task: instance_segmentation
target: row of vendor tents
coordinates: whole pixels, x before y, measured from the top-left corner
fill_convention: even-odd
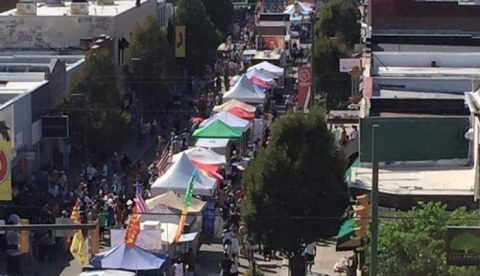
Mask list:
[[[102,270],[92,275],[122,275],[108,270],[118,270],[137,273],[143,275],[158,275],[164,273],[169,267],[168,255],[179,251],[173,247],[183,204],[184,195],[190,179],[193,174],[193,195],[197,197],[192,199],[188,212],[187,224],[190,232],[182,235],[180,242],[198,243],[198,234],[202,229],[202,215],[207,205],[207,201],[214,198],[219,182],[224,180],[220,172],[222,168],[227,168],[230,162],[229,147],[232,143],[240,150],[244,150],[248,140],[253,141],[251,130],[255,125],[257,106],[265,102],[265,88],[251,80],[258,76],[261,80],[273,83],[274,78],[266,80],[267,75],[278,77],[283,74],[283,69],[268,63],[263,63],[248,71],[253,73],[242,75],[239,80],[223,97],[226,102],[213,108],[213,115],[200,123],[199,127],[193,132],[192,136],[196,141],[195,146],[172,156],[168,169],[154,181],[150,190],[152,198],[146,200],[150,213],[140,215],[141,229],[136,246],[130,247],[123,242],[124,230],[111,230],[111,249],[94,256],[85,270]],[[189,244],[188,247],[196,247]]]

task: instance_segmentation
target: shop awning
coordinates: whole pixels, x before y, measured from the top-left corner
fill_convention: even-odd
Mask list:
[[[361,241],[360,239],[355,237],[355,229],[356,225],[355,218],[350,218],[344,222],[340,228],[338,233],[337,236],[336,251],[348,251],[353,250],[360,246],[361,246]]]
[[[228,126],[220,120],[216,120],[216,121],[209,125],[205,127],[195,130],[192,136],[195,138],[221,138],[236,139],[240,139],[243,134],[242,130]]]

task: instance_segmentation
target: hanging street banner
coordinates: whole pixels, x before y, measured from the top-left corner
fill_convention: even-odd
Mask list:
[[[0,201],[11,201],[12,199],[11,169],[12,149],[12,144],[10,132],[10,126],[7,125],[6,121],[0,121]]]
[[[186,38],[186,32],[185,34],[186,29],[185,26],[176,26],[175,33],[175,57],[185,58],[186,56],[186,44],[185,46]]]
[[[449,226],[447,229],[447,265],[464,266],[480,266],[480,227],[458,226]]]

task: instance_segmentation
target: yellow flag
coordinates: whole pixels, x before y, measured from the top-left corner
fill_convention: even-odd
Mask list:
[[[70,248],[70,251],[75,260],[79,263],[84,267],[84,266],[88,265],[89,262],[88,247],[87,243],[83,235],[82,231],[78,231],[74,234]]]

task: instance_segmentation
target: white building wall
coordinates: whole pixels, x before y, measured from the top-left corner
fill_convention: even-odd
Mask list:
[[[103,34],[109,34],[114,32],[113,17],[81,16],[4,16],[0,17],[0,48],[46,48],[79,47],[81,38],[89,38]]]
[[[122,36],[128,39],[130,33],[137,22],[141,21],[151,14],[156,16],[157,6],[156,0],[148,0],[139,7],[134,7],[116,16],[75,15],[55,16],[22,16],[10,15],[0,16],[0,48],[42,48],[46,49],[51,48],[76,47],[80,47],[80,39],[85,38],[91,38],[102,34],[106,34],[117,38]]]

